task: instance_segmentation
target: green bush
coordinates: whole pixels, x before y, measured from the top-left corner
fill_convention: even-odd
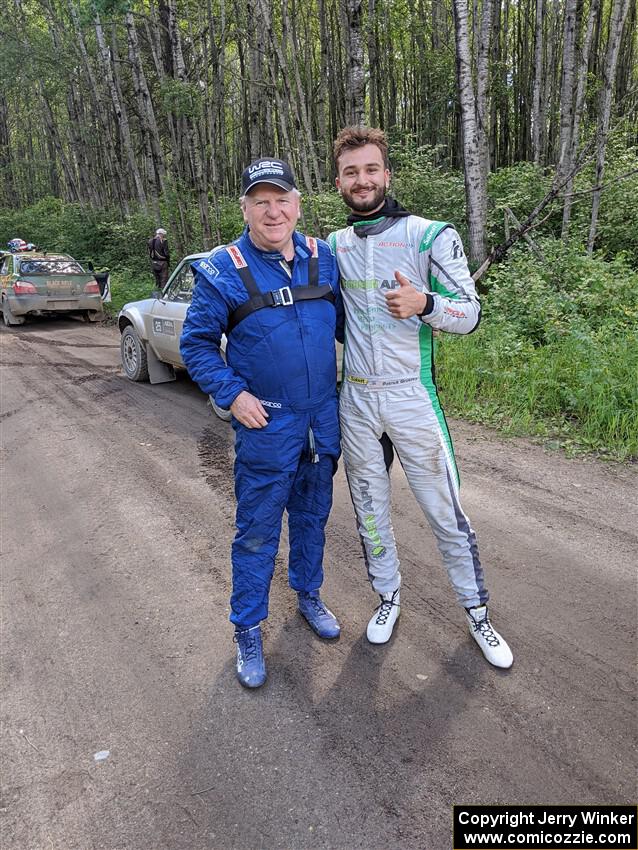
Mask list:
[[[113,300],[105,305],[106,312],[112,316],[116,316],[125,303],[150,297],[155,287],[155,278],[150,274],[138,277],[130,270],[124,269],[110,275],[111,296]]]
[[[431,219],[450,222],[455,226],[464,240],[466,236],[464,179],[461,172],[446,170],[436,164],[437,158],[437,149],[432,147],[418,147],[412,149],[408,148],[400,150],[393,148],[391,152],[391,158],[394,170],[391,191],[402,204],[413,213]]]
[[[439,348],[439,373],[441,394],[450,412],[519,433],[552,435],[569,450],[593,450],[621,459],[638,457],[638,275],[621,256],[609,264],[599,258],[589,259],[579,249],[566,249],[562,242],[545,240],[542,245],[547,261],[541,264],[522,247],[492,272],[489,294],[483,298],[483,318],[480,328],[469,337],[441,336]]]

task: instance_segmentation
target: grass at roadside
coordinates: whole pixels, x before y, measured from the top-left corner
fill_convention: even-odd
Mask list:
[[[450,414],[493,426],[511,434],[543,436],[570,453],[589,451],[618,460],[627,460],[638,456],[638,346],[627,339],[602,338],[589,340],[567,339],[551,346],[536,348],[529,345],[507,347],[497,331],[484,327],[468,338],[446,337],[439,346],[437,376],[444,407]]]
[[[149,298],[155,287],[154,280],[150,274],[144,275],[135,275],[128,270],[121,270],[117,272],[112,272],[110,276],[111,294],[112,299],[110,303],[105,304],[105,310],[110,317],[115,318],[122,307],[126,302]]]
[[[589,451],[618,460],[638,459],[638,275],[619,259],[612,264],[583,257],[577,252],[565,252],[565,246],[545,244],[549,262],[541,266],[522,250],[496,272],[488,295],[483,297],[484,317],[480,328],[469,337],[439,336],[438,350],[438,380],[444,405],[450,414],[493,425],[509,433],[543,436],[570,453]]]

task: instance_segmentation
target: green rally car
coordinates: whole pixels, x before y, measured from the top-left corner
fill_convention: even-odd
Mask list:
[[[97,321],[103,318],[102,303],[99,286],[93,274],[85,271],[79,263],[68,255],[39,252],[0,253],[0,293],[2,314],[5,325],[10,326],[24,324],[27,315],[38,315],[50,313],[68,313],[81,315],[86,321]]]

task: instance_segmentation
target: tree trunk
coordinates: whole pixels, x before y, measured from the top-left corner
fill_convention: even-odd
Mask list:
[[[75,33],[74,42],[77,46],[87,79],[89,83],[89,93],[94,115],[97,119],[97,129],[105,155],[106,166],[108,174],[108,183],[114,187],[123,215],[129,215],[128,195],[114,141],[113,124],[106,107],[103,95],[97,84],[95,76],[80,23],[78,11],[74,3],[70,1],[68,6]]]
[[[479,40],[476,53],[477,57],[476,119],[481,166],[484,172],[484,179],[485,191],[487,191],[487,175],[489,171],[488,118],[488,93],[490,44],[492,17],[492,0],[483,0],[480,29],[478,35]]]
[[[481,158],[481,148],[476,116],[476,102],[472,79],[472,66],[469,40],[467,0],[454,0],[454,13],[456,44],[456,64],[462,124],[462,132],[468,232],[469,238],[469,256],[473,263],[480,264],[485,257],[485,232],[487,207],[486,184],[486,170]]]
[[[95,30],[102,64],[102,68],[111,96],[112,103],[115,113],[120,136],[126,159],[130,178],[134,184],[137,198],[144,208],[147,203],[145,194],[135,156],[130,129],[127,110],[123,102],[115,64],[113,61],[111,51],[106,43],[99,15],[96,13],[94,21]]]
[[[125,20],[128,42],[128,53],[131,69],[134,91],[137,100],[140,119],[140,127],[144,142],[147,160],[147,175],[151,189],[153,209],[159,221],[159,197],[162,191],[166,172],[163,153],[160,142],[160,136],[156,120],[154,108],[142,62],[136,28],[132,12],[130,10],[126,13]]]
[[[365,80],[363,46],[362,11],[362,0],[345,0],[345,14],[347,23],[346,32],[346,48],[347,61],[346,76],[347,118],[348,122],[353,125],[360,125],[364,123],[365,107]]]
[[[580,138],[580,123],[585,101],[589,56],[594,24],[597,15],[599,0],[591,0],[586,29],[580,53],[580,58],[578,64],[577,83],[574,112],[574,124],[572,132],[572,147],[569,160],[571,169],[576,160]],[[573,190],[574,179],[570,177],[565,188],[566,195],[563,208],[562,239],[568,239],[572,201],[571,194]]]
[[[593,192],[592,212],[588,243],[588,254],[592,254],[595,242],[601,195],[601,189],[604,173],[606,147],[611,113],[612,98],[614,87],[618,55],[623,28],[629,7],[629,0],[614,0],[609,27],[609,35],[603,72],[602,87],[600,91],[596,152],[596,167],[595,186],[599,187]]]
[[[556,172],[556,178],[559,182],[571,169],[572,136],[574,123],[574,91],[575,69],[576,21],[576,12],[577,0],[566,0],[565,5],[563,35],[563,54],[561,84],[560,113],[560,131],[559,154]]]
[[[14,184],[15,176],[13,166],[12,154],[9,130],[9,122],[8,118],[9,114],[7,101],[5,95],[0,91],[0,174],[4,175],[0,183],[0,206],[10,207],[14,204],[15,189]]]
[[[38,81],[38,89],[43,111],[43,115],[47,130],[54,145],[56,156],[62,168],[64,174],[68,198],[72,202],[76,202],[80,201],[80,196],[76,176],[65,152],[62,142],[42,81]]]
[[[534,164],[539,166],[541,161],[542,140],[544,128],[541,124],[541,87],[543,71],[543,34],[544,0],[536,0],[535,38],[534,59],[534,74],[531,123],[532,127],[532,152]]]

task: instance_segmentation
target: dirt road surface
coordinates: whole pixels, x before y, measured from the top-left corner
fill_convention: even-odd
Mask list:
[[[234,679],[232,631],[228,621],[229,549],[233,534],[232,431],[207,408],[205,398],[184,374],[176,383],[152,386],[127,382],[119,368],[118,329],[62,319],[2,330],[2,804],[2,850],[373,850],[449,850],[453,803],[627,803],[636,801],[636,578],[638,477],[635,468],[565,458],[524,441],[508,441],[481,428],[451,422],[461,470],[463,503],[478,533],[491,594],[493,619],[513,647],[516,662],[510,672],[491,669],[472,642],[439,562],[433,538],[398,469],[394,471],[395,514],[404,581],[402,616],[390,645],[373,648],[363,634],[376,601],[366,581],[342,469],[337,475],[335,503],[327,534],[325,598],[342,619],[343,633],[336,645],[318,641],[299,617],[285,575],[285,539],[281,548],[265,633],[269,680],[259,692],[244,691]]]

